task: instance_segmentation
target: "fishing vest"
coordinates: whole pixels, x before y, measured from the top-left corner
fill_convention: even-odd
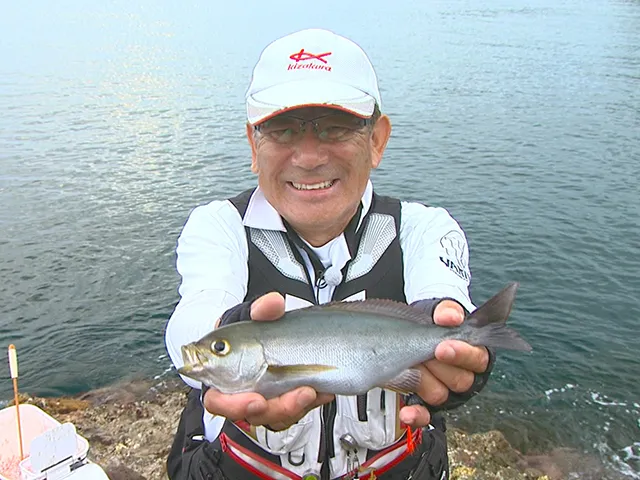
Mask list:
[[[273,431],[263,426],[252,426],[246,423],[226,421],[217,440],[223,453],[219,464],[226,477],[233,479],[276,479],[281,480],[349,478],[405,479],[412,471],[416,480],[433,477],[414,474],[419,463],[425,461],[423,430],[414,431],[409,443],[405,427],[399,423],[398,411],[403,405],[402,396],[385,389],[375,388],[365,394],[357,396],[336,396],[334,401],[311,411],[297,423],[283,431]],[[360,209],[344,232],[352,259],[342,268],[340,282],[335,289],[331,300],[344,300],[354,296],[358,298],[379,298],[405,302],[402,252],[399,244],[400,200],[374,194],[371,206],[359,226]],[[251,300],[271,291],[294,296],[316,305],[316,290],[324,287],[324,269],[311,250],[306,250],[314,265],[316,281],[312,282],[299,249],[304,247],[295,233],[245,227],[248,244],[249,282],[245,300]],[[243,218],[253,191],[249,190],[230,200]],[[411,455],[408,445],[412,442],[418,445],[418,454]],[[357,468],[360,473],[354,477]]]

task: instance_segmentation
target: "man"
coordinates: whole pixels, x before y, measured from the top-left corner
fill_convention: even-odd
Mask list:
[[[181,299],[167,326],[166,346],[176,368],[183,365],[179,347],[195,340],[218,326],[241,320],[276,321],[287,310],[334,300],[386,298],[409,303],[431,314],[437,325],[457,326],[474,307],[469,296],[468,248],[463,231],[446,211],[374,194],[369,172],[379,165],[392,130],[389,118],[382,114],[376,74],[366,54],[354,42],[325,30],[309,29],[283,37],[266,47],[255,67],[246,98],[248,121],[246,131],[252,154],[251,170],[258,175],[258,187],[225,201],[215,201],[193,210],[176,247]],[[378,388],[358,397],[334,396],[303,387],[269,400],[255,393],[226,395],[184,377],[192,388],[167,464],[170,479],[313,479],[362,478],[427,480],[449,478],[443,418],[435,411],[457,407],[480,390],[486,382],[494,358],[485,348],[448,340],[437,347],[436,358],[420,366],[422,380],[419,392],[406,397]]]

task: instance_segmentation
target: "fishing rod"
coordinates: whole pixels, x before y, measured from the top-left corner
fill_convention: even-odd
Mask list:
[[[17,428],[20,453],[20,460],[24,459],[22,436],[20,416],[18,389],[18,369],[17,352],[15,347],[12,343],[8,348],[8,353],[10,372],[13,383],[14,397],[14,401],[16,409]]]

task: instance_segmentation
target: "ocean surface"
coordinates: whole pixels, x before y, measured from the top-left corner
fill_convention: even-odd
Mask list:
[[[104,1],[4,2],[0,18],[0,347],[16,344],[20,363],[20,389],[39,395],[76,394],[126,378],[149,377],[159,380],[175,377],[163,344],[164,326],[178,299],[174,249],[181,227],[194,206],[234,194],[256,182],[249,170],[250,152],[244,137],[244,94],[254,62],[268,41],[303,27],[322,26],[349,36],[365,47],[378,71],[385,113],[390,115],[394,128],[385,159],[372,178],[379,192],[447,208],[465,229],[470,243],[473,299],[478,305],[512,280],[521,284],[511,322],[535,348],[533,354],[501,353],[490,383],[483,393],[450,416],[454,422],[473,431],[499,428],[523,452],[577,452],[573,478],[640,478],[640,10],[639,0],[496,0],[325,2]],[[0,371],[0,400],[11,398],[9,368]]]

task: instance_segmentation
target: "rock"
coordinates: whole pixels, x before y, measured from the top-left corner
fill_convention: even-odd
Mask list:
[[[623,480],[629,477],[620,474],[606,470],[598,459],[594,457],[572,449],[559,447],[547,452],[535,455],[531,454],[522,457],[519,463],[520,468],[533,469],[544,472],[549,480],[562,480],[568,477],[583,480]]]
[[[470,435],[464,431],[454,428],[448,428],[447,433],[450,469],[451,473],[451,480],[548,480],[541,472],[531,469],[527,470],[525,464],[521,462],[523,456],[510,445],[502,433],[495,431]]]
[[[129,405],[141,401],[152,399],[156,394],[151,381],[146,379],[131,380],[123,381],[108,387],[98,389],[82,394],[79,398],[94,405],[112,404]]]
[[[148,387],[116,385],[113,390],[104,389],[84,395],[80,398],[41,398],[24,395],[20,402],[31,403],[41,408],[62,423],[69,422],[74,424],[78,433],[90,442],[89,459],[104,468],[111,480],[166,480],[166,460],[182,409],[186,401],[186,388],[182,386],[178,387],[149,391]]]
[[[44,398],[34,397],[24,394],[19,394],[18,402],[23,403],[29,403],[37,406],[49,414],[54,417],[61,414],[65,414],[79,410],[85,409],[91,407],[91,402],[76,398],[61,397],[59,398]],[[10,405],[12,405],[16,402],[11,401]]]
[[[101,466],[109,478],[111,480],[147,480],[147,478],[141,475],[124,465],[116,459],[111,461],[107,465]]]
[[[61,422],[72,421],[80,435],[84,436],[90,442],[89,459],[102,466],[112,480],[166,480],[166,460],[186,398],[187,388],[180,383],[150,388],[148,381],[133,385],[122,384],[88,393],[76,398],[43,399],[25,396],[25,402],[36,404]],[[450,427],[447,432],[451,475],[451,480],[558,480],[562,477],[543,475],[549,471],[549,463],[555,466],[554,459],[545,462],[538,458],[526,457],[512,447],[499,431],[470,434],[458,429]]]

